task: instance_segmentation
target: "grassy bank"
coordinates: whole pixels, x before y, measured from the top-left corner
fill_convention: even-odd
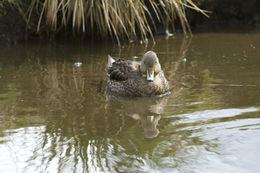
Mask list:
[[[138,38],[144,41],[150,38],[153,40],[153,36],[157,29],[158,24],[168,28],[175,29],[176,20],[178,21],[183,30],[184,34],[191,34],[191,30],[187,20],[185,10],[188,7],[204,14],[206,13],[199,8],[190,0],[4,0],[0,2],[0,14],[5,15],[10,10],[16,11],[21,17],[29,30],[37,30],[38,33],[46,33],[57,34],[65,30],[73,34],[79,34],[94,35],[98,38],[111,38],[120,43],[120,40],[126,39],[130,41]]]

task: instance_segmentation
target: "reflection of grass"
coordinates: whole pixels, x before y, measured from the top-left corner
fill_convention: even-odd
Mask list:
[[[19,97],[21,94],[16,88],[14,84],[10,84],[7,86],[8,90],[9,91],[0,93],[0,104],[1,102],[0,106],[7,105],[9,105],[16,101],[17,97]]]
[[[0,116],[7,114],[14,111],[14,108],[17,104],[17,99],[21,94],[21,93],[16,87],[14,84],[8,84],[4,89],[0,90]],[[0,122],[3,123],[5,122]]]
[[[17,104],[17,99],[21,94],[21,92],[17,90],[16,86],[13,84],[9,84],[5,87],[4,88],[2,92],[1,90],[3,89],[1,88],[0,93],[0,136],[4,136],[4,135],[1,131],[1,130],[6,128],[7,127],[12,127],[13,123],[12,116],[11,114],[15,111],[15,107]],[[5,91],[6,90],[8,91]],[[4,91],[6,92],[3,92]]]
[[[38,124],[43,121],[41,117],[37,116],[38,110],[38,109],[32,106],[22,104],[25,102],[19,97],[22,97],[22,91],[17,88],[16,84],[10,83],[5,85],[3,86],[5,87],[1,88],[0,89],[0,130],[24,127],[30,125],[34,125]],[[2,133],[4,136],[5,134],[6,133]],[[1,131],[0,132],[0,136],[1,136]]]
[[[101,37],[105,37],[110,35],[116,38],[118,42],[120,38],[126,37],[130,40],[137,36],[136,31],[139,31],[141,39],[145,40],[149,34],[152,38],[153,36],[152,29],[156,29],[156,22],[158,21],[168,27],[169,23],[174,27],[174,21],[178,18],[185,34],[190,33],[190,28],[186,18],[185,9],[187,7],[200,12],[206,15],[204,11],[199,8],[190,0],[157,0],[159,1],[150,0],[98,0],[29,0],[29,7],[25,10],[23,10],[24,3],[18,3],[14,0],[12,1],[7,1],[15,5],[25,21],[29,24],[33,14],[40,11],[37,30],[39,31],[44,18],[47,25],[55,32],[68,25],[71,24],[73,29],[82,30],[80,31],[87,32],[91,31],[94,33],[98,32]]]

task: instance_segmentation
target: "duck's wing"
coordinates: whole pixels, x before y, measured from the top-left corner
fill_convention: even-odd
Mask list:
[[[120,81],[124,81],[128,79],[134,75],[136,75],[138,67],[138,63],[133,61],[128,60],[124,60],[118,59],[119,60],[115,60],[112,64],[107,70],[108,76],[110,79],[111,80]]]

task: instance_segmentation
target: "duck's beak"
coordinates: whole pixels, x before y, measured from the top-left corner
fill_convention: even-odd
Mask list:
[[[150,83],[151,82],[154,80],[154,70],[150,68],[147,70],[147,79]]]

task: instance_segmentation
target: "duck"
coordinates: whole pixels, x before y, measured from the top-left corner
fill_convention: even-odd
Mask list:
[[[157,54],[153,51],[147,51],[143,56],[141,61],[133,61],[129,60],[115,59],[108,55],[107,70],[108,83],[107,88],[107,93],[112,96],[132,97],[136,97],[157,96],[165,94],[169,91],[169,84],[167,80],[164,75],[164,73],[159,62]]]

